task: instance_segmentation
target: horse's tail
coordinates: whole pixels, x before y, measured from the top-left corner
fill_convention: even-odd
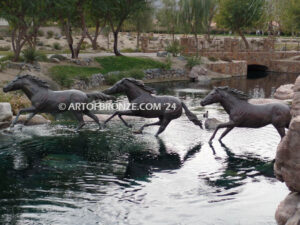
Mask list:
[[[182,102],[182,107],[184,108],[186,116],[187,116],[190,121],[191,121],[196,125],[200,126],[201,130],[202,128],[203,130],[202,121],[198,119],[196,115],[189,110],[186,105]]]
[[[105,101],[109,100],[113,100],[117,99],[113,96],[107,95],[101,92],[94,92],[92,93],[87,93],[87,96],[91,101],[96,100],[101,100]]]

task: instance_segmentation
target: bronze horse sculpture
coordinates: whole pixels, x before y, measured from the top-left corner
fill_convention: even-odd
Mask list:
[[[220,128],[227,128],[222,134],[219,139],[220,141],[235,127],[259,128],[267,125],[272,124],[277,130],[282,139],[285,135],[285,128],[288,128],[291,120],[290,109],[288,105],[279,103],[263,104],[259,105],[255,105],[248,102],[248,96],[244,93],[238,90],[230,88],[226,86],[227,87],[219,87],[215,88],[201,101],[201,105],[204,106],[215,103],[220,103],[225,110],[229,115],[230,121],[226,123],[219,124],[215,130],[209,141],[210,144],[215,136],[217,132]]]
[[[131,127],[122,117],[123,115],[130,116],[135,116],[147,118],[157,118],[160,120],[158,122],[143,125],[136,133],[142,133],[143,129],[150,126],[159,125],[159,129],[155,135],[156,137],[163,132],[171,121],[178,118],[182,115],[182,108],[184,109],[188,119],[194,123],[202,128],[202,122],[188,109],[186,105],[177,98],[170,96],[154,96],[154,91],[152,88],[145,86],[143,82],[132,78],[124,78],[118,82],[110,88],[103,91],[103,93],[110,95],[112,94],[123,93],[126,95],[131,105],[131,106],[136,105],[135,109],[131,108],[128,110],[120,111],[116,111],[112,116],[107,119],[104,123],[105,124],[113,118],[113,117],[118,116],[121,120],[127,127]],[[141,106],[146,104],[155,104],[160,107],[156,109],[148,109],[143,110],[140,106]]]
[[[3,89],[4,92],[16,91],[17,90],[22,90],[32,103],[32,106],[27,108],[21,109],[18,113],[14,121],[12,122],[11,127],[15,125],[21,113],[31,113],[27,119],[24,124],[26,124],[38,113],[57,113],[64,112],[68,110],[71,103],[87,103],[93,100],[104,100],[115,99],[114,97],[106,95],[100,92],[92,93],[85,93],[81,91],[77,90],[73,90],[55,91],[49,89],[49,85],[44,81],[43,81],[38,78],[31,75],[21,75],[23,76],[18,76],[12,81],[6,85]],[[79,122],[79,124],[75,131],[77,131],[85,125],[83,118],[83,114],[84,114],[92,118],[99,126],[99,128],[102,128],[101,124],[96,116],[88,110],[83,108],[82,106],[82,110],[71,110],[75,117]]]

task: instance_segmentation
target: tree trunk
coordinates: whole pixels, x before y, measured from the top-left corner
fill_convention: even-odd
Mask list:
[[[98,20],[96,23],[96,28],[95,32],[94,37],[91,36],[87,30],[87,36],[90,40],[92,45],[93,50],[97,50],[98,49],[97,40],[97,39],[99,35],[99,31],[100,23]]]
[[[137,42],[136,49],[138,50],[140,46],[140,32],[138,29],[137,34]]]
[[[109,50],[110,46],[110,34],[108,32],[107,39],[107,50]]]
[[[244,42],[244,43],[246,47],[246,49],[249,49],[250,47],[248,42],[245,36],[242,31],[239,30],[238,32]]]
[[[18,61],[20,56],[21,51],[23,47],[27,40],[25,37],[25,35],[27,30],[28,29],[24,27],[22,28],[17,28],[12,31],[12,39],[11,37],[13,52],[14,52],[14,56],[13,61]],[[17,32],[18,30],[18,34],[17,36]]]
[[[119,31],[118,30],[114,32],[113,31],[114,39],[114,47],[113,45],[114,54],[117,56],[122,56],[122,55],[118,49],[118,35]]]
[[[194,33],[196,48],[196,57],[200,56],[199,55],[199,46],[197,33]]]

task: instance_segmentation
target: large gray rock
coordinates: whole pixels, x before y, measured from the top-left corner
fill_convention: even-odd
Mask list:
[[[296,191],[300,192],[300,131],[300,102],[298,98],[300,94],[300,75],[296,81],[294,89],[295,93],[293,100],[291,112],[293,117],[289,127],[289,129],[286,135],[282,140],[279,145],[277,149],[276,158],[274,166],[274,171],[277,178],[281,181],[285,182],[288,187],[291,191]]]
[[[287,85],[282,85],[276,90],[274,94],[274,98],[282,100],[292,99],[294,95],[294,89],[293,91],[294,85],[295,84],[285,84]]]
[[[6,102],[2,102],[1,104],[0,102],[0,122],[6,122],[11,121],[12,117],[13,116],[11,107],[10,103]]]
[[[38,125],[50,123],[50,120],[48,120],[42,116],[40,115],[36,115],[26,124],[29,126],[34,125]],[[17,123],[20,124],[24,124],[24,123],[27,119],[29,115],[29,114],[27,115],[20,115],[20,116]],[[15,117],[14,118],[15,120]]]
[[[275,218],[277,222],[278,225],[299,225],[300,223],[300,194],[295,192],[291,192],[279,205],[276,211]]]
[[[199,76],[206,76],[208,71],[207,70],[207,69],[202,66],[198,65],[196,66],[194,66],[190,72],[189,74],[189,78],[194,80],[198,80],[199,78]]]
[[[216,129],[217,126],[222,123],[222,122],[214,118],[209,118],[205,120],[204,124],[205,128],[209,130],[214,129]]]

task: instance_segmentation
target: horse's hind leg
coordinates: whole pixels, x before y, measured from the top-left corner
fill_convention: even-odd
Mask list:
[[[79,122],[79,124],[75,131],[77,132],[78,130],[82,128],[85,124],[84,120],[83,119],[83,113],[81,112],[73,112],[74,115]]]
[[[172,120],[167,119],[163,119],[161,122],[161,124],[158,131],[157,132],[155,136],[158,137],[158,135],[164,131],[170,122]]]
[[[211,143],[215,136],[217,132],[220,128],[230,127],[234,127],[234,125],[235,125],[233,121],[229,121],[228,123],[219,124],[216,128],[214,132],[209,141],[209,143]],[[227,134],[230,130],[228,131],[226,133],[226,130],[223,134],[225,133],[225,135],[223,137]]]
[[[219,139],[220,143],[222,139],[235,127],[228,127],[222,134]]]
[[[281,137],[281,140],[285,135],[285,128],[283,127],[274,127],[276,128],[278,132]]]
[[[102,126],[100,122],[99,121],[98,117],[91,112],[89,111],[85,111],[84,114],[91,118],[98,124],[100,130],[101,128],[102,130]]]
[[[124,124],[126,126],[131,128],[132,126],[127,123],[121,116],[124,115],[130,116],[134,116],[134,112],[130,110],[126,110],[124,111],[117,111],[104,122],[104,125],[108,122],[114,117],[118,115],[118,116]]]
[[[160,119],[159,121],[152,123],[148,124],[144,124],[137,132],[138,133],[142,133],[143,129],[146,127],[158,125],[161,125],[162,121]]]

